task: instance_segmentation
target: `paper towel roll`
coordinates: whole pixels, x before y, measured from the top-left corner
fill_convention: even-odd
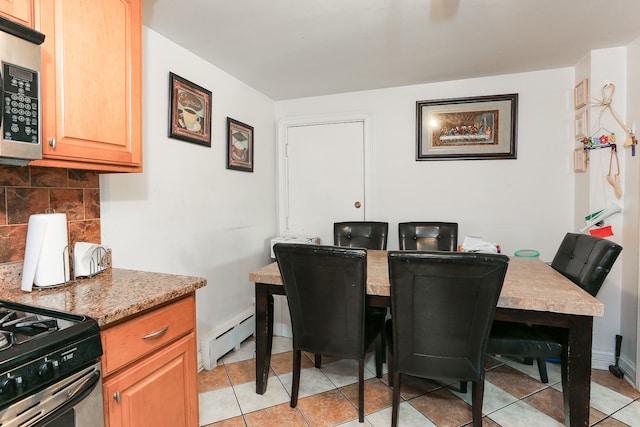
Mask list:
[[[57,285],[67,282],[70,276],[69,269],[67,222],[66,214],[58,213],[50,214],[36,214],[30,216],[28,226],[21,289],[30,292],[33,285],[44,287]]]

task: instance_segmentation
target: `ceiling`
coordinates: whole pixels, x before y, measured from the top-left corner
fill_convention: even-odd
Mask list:
[[[486,76],[575,66],[589,51],[602,48],[625,46],[640,36],[640,0],[143,0],[143,21],[144,25],[187,49],[271,98],[277,100]]]

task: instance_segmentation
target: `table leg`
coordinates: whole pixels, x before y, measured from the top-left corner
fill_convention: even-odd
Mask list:
[[[592,336],[593,318],[586,316],[572,316],[569,321],[568,336],[568,345],[566,351],[566,364],[562,363],[562,378],[565,413],[565,425],[573,427],[581,426],[589,426],[590,398],[590,389],[592,350]]]
[[[272,294],[268,292],[268,286],[257,284],[255,286],[255,320],[256,324],[255,333],[256,357],[256,393],[263,394],[266,392],[269,372],[272,347],[273,326],[274,299]]]

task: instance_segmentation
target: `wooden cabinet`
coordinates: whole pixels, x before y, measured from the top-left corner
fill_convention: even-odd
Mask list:
[[[42,79],[43,160],[31,162],[36,166],[52,166],[122,172],[138,172],[142,170],[141,83],[142,41],[141,0],[37,0],[36,28],[47,36],[43,45]]]
[[[161,425],[199,427],[197,379],[197,364],[195,326],[195,298],[193,294],[188,297],[126,321],[101,332],[104,354],[102,359],[104,380],[103,385],[106,427],[128,426]]]
[[[7,18],[34,29],[34,0],[0,0],[0,16]]]

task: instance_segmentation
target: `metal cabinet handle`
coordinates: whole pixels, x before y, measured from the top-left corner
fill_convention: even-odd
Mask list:
[[[56,146],[56,138],[54,137],[50,139],[49,144],[51,148],[55,150]]]
[[[149,339],[157,337],[163,335],[168,329],[168,325],[163,328],[155,332],[149,334],[142,337],[142,339]]]
[[[118,403],[120,403],[120,392],[117,392],[113,394],[113,399]]]

